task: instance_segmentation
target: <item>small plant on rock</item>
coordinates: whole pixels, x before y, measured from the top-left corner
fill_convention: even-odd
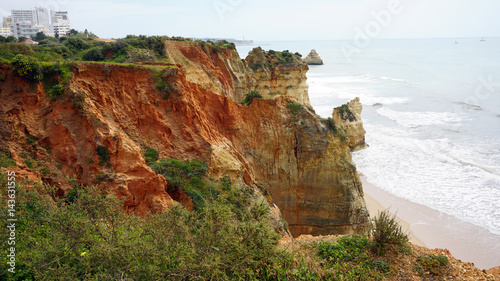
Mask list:
[[[378,216],[372,219],[372,233],[373,239],[375,243],[374,248],[379,250],[384,248],[388,244],[399,246],[404,246],[409,240],[408,235],[403,231],[401,226],[398,223],[395,215],[391,216],[387,210],[379,212]]]
[[[293,103],[286,104],[288,105],[286,106],[290,111],[293,115],[296,115],[302,110],[303,106],[299,103],[295,102],[291,102]]]
[[[254,98],[258,98],[262,99],[263,98],[262,96],[258,91],[254,90],[246,94],[243,103],[245,105],[250,105]]]

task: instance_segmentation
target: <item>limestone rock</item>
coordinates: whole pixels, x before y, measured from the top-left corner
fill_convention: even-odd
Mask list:
[[[307,106],[310,106],[308,91],[307,77],[306,74],[309,69],[299,56],[286,50],[282,52],[272,51],[265,51],[258,47],[253,49],[245,59],[246,63],[253,72],[254,82],[252,90],[256,90],[266,98],[271,98],[277,95],[285,95],[294,97],[300,103]]]
[[[353,151],[365,148],[367,145],[365,142],[365,135],[366,131],[363,127],[363,123],[361,118],[362,106],[362,105],[358,96],[346,104],[340,107],[335,108],[332,114],[332,117],[335,123],[336,124],[340,124],[345,130],[349,139],[349,148]]]
[[[323,62],[321,58],[315,49],[312,49],[308,55],[303,59],[308,65],[323,65]]]

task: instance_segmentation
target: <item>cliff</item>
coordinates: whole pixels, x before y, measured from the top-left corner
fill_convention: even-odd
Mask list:
[[[307,65],[296,55],[288,52],[265,52],[260,47],[253,50],[244,61],[240,58],[236,50],[230,46],[214,46],[208,43],[177,41],[166,41],[166,52],[168,61],[181,65],[188,81],[196,84],[219,95],[226,96],[238,103],[243,101],[244,95],[253,90],[257,90],[262,95],[267,98],[277,95],[285,95],[294,97],[302,104],[310,106],[306,73],[308,69]]]
[[[292,96],[300,103],[307,106],[310,106],[306,73],[308,70],[308,66],[297,54],[293,54],[288,51],[279,52],[271,50],[266,52],[259,47],[252,50],[245,60],[249,68],[253,71],[255,79],[254,84],[254,89],[258,91],[265,97],[271,97],[275,95],[285,95]]]
[[[272,99],[256,99],[248,106],[238,105],[233,99],[239,100],[237,90],[252,74],[242,69],[243,62],[231,51],[225,50],[220,53],[204,47],[184,43],[179,47],[166,43],[170,60],[177,54],[187,54],[190,63],[178,64],[156,63],[142,66],[90,63],[77,63],[66,91],[60,96],[50,98],[41,82],[30,83],[17,76],[8,65],[1,65],[0,74],[4,78],[0,85],[2,103],[0,107],[0,149],[11,151],[19,173],[55,186],[62,196],[70,186],[77,184],[95,185],[124,199],[126,208],[139,214],[163,212],[177,201],[187,203],[181,195],[169,193],[166,178],[154,173],[145,162],[143,151],[150,146],[160,152],[160,158],[201,159],[209,162],[209,177],[216,179],[228,176],[235,187],[250,186],[258,193],[257,200],[265,195],[274,214],[276,228],[283,230],[284,225],[280,221],[287,221],[292,234],[366,233],[368,216],[363,197],[362,186],[350,157],[348,142],[336,135],[326,123],[309,109],[296,103],[293,97],[279,95]],[[158,78],[168,85],[168,96],[158,89]],[[300,64],[296,70],[304,71],[308,66]]]

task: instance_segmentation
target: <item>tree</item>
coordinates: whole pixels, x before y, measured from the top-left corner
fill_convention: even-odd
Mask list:
[[[5,42],[6,38],[5,37],[0,35],[0,42],[3,42],[1,43]]]
[[[33,40],[39,42],[43,40],[47,39],[48,36],[46,35],[42,32],[37,32],[36,35],[33,35],[31,36]]]
[[[78,33],[78,31],[74,29],[71,29],[68,33],[67,35],[70,36],[76,36]]]
[[[95,47],[87,51],[83,54],[82,58],[87,61],[101,61],[105,59],[103,52],[103,49],[99,47]]]
[[[18,38],[18,42],[23,42],[29,38],[22,36]]]
[[[8,36],[5,40],[6,43],[15,42],[16,40],[16,38],[15,37],[11,35],[12,36]]]

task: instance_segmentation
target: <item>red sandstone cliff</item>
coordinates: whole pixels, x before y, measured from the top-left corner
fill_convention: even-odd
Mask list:
[[[303,234],[364,233],[367,227],[368,213],[364,204],[362,187],[349,153],[349,144],[335,135],[322,119],[304,107],[294,116],[287,106],[294,98],[283,96],[265,100],[255,99],[249,107],[235,104],[235,75],[229,66],[237,64],[234,57],[205,51],[195,46],[180,49],[170,46],[170,53],[182,52],[190,58],[190,64],[199,64],[205,75],[217,73],[216,79],[207,80],[200,78],[199,84],[192,82],[196,74],[195,70],[183,72],[184,67],[170,65],[163,70],[162,78],[170,85],[171,95],[165,100],[155,87],[151,70],[145,67],[90,63],[81,63],[77,65],[69,85],[70,93],[53,101],[48,98],[41,84],[30,84],[15,75],[6,64],[0,67],[0,74],[6,78],[0,85],[1,104],[0,109],[0,149],[12,151],[19,172],[59,187],[61,195],[68,188],[73,176],[82,184],[95,184],[126,199],[126,208],[139,213],[164,211],[173,203],[172,194],[168,194],[166,180],[152,171],[145,163],[142,152],[147,146],[160,150],[161,156],[183,160],[197,158],[208,161],[210,176],[214,178],[229,176],[235,186],[249,185],[258,190],[258,182],[266,186],[274,202],[271,207],[278,220],[281,213],[293,235]],[[106,147],[109,153],[109,162],[100,164],[97,147]],[[30,169],[20,156],[24,151],[24,156],[36,162]]]

